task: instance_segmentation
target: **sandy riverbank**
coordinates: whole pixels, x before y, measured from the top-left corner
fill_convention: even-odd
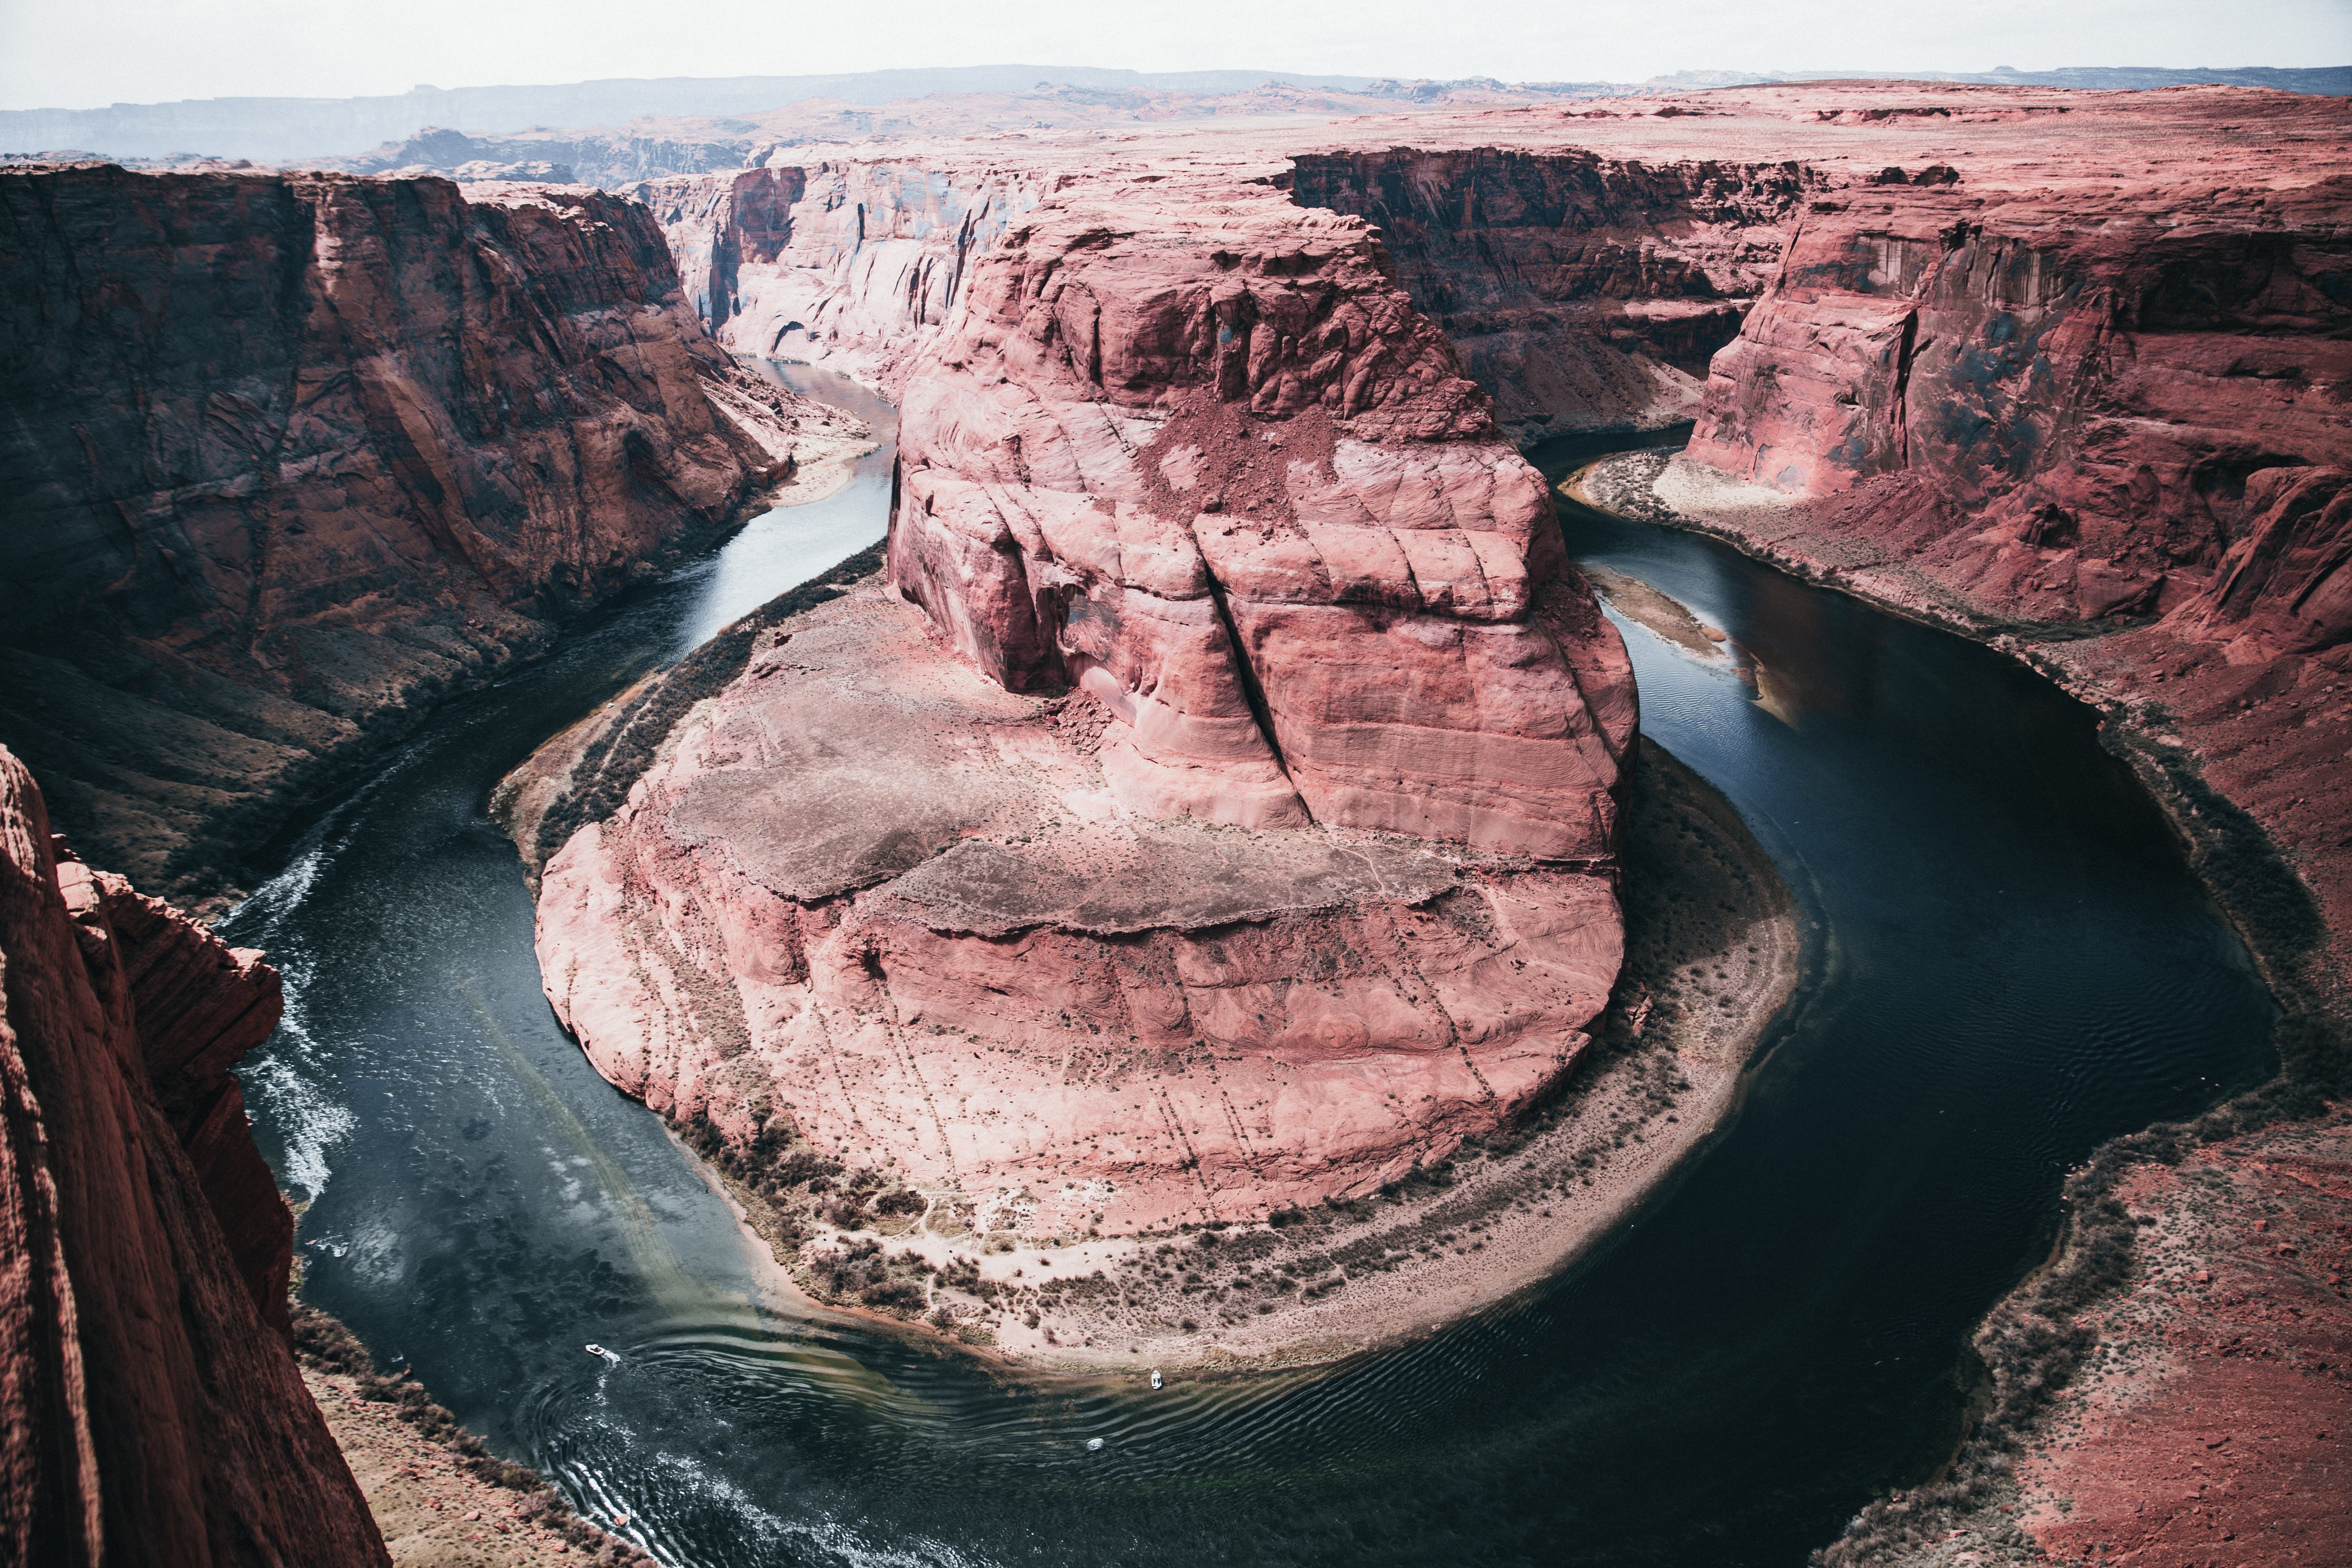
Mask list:
[[[1801,937],[1792,900],[1766,855],[1723,797],[1661,749],[1645,741],[1628,796],[1625,858],[1628,963],[1591,1058],[1552,1103],[1515,1131],[1490,1139],[1375,1197],[1276,1215],[1276,1222],[1049,1243],[968,1228],[954,1204],[934,1195],[926,1212],[849,1232],[782,1210],[714,1171],[748,1226],[769,1243],[780,1265],[773,1284],[808,1304],[936,1335],[1006,1363],[1066,1372],[1245,1371],[1321,1363],[1421,1334],[1537,1285],[1620,1226],[1734,1110],[1760,1042],[1798,979]],[[877,1285],[904,1287],[904,1303],[880,1311],[856,1304]]]
[[[653,1560],[627,1541],[579,1516],[535,1470],[495,1458],[406,1373],[378,1374],[360,1342],[337,1320],[297,1301],[293,1305],[296,1349],[304,1382],[357,1481],[397,1568],[520,1568],[533,1564],[576,1563],[608,1568],[652,1568]]]

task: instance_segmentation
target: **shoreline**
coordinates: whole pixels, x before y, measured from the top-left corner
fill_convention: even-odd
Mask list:
[[[256,874],[256,862],[291,841],[289,826],[308,827],[380,762],[419,733],[443,709],[507,680],[556,653],[578,619],[600,611],[646,581],[641,578],[574,610],[500,659],[484,662],[426,699],[378,722],[321,776],[278,803],[278,828],[263,840],[236,852],[231,864],[209,868],[218,886],[182,905],[194,918],[210,928],[233,915],[268,876]],[[793,473],[740,501],[730,520],[696,548],[667,558],[665,572],[715,554],[753,521],[769,511],[822,501],[846,486],[860,458],[875,448],[870,431],[846,411],[809,400],[829,417],[795,447]],[[798,456],[803,448],[816,454],[804,464]],[[809,493],[798,493],[805,479],[810,482]]]
[[[1790,504],[1692,472],[1655,448],[1601,458],[1570,476],[1560,489],[1595,511],[1706,535],[1795,578],[1979,643],[2031,669],[2100,715],[2100,745],[2130,770],[2175,833],[2189,868],[2244,946],[2278,1007],[2273,1074],[2189,1119],[2109,1139],[2066,1175],[2053,1249],[1979,1320],[1967,1350],[1982,1368],[1959,1443],[1929,1477],[1865,1505],[1813,1559],[1816,1568],[1988,1568],[2121,1552],[2127,1560],[2253,1568],[2293,1542],[2328,1553],[2345,1546],[2343,1519],[2305,1506],[2340,1453],[2347,1373],[2313,1348],[2339,1347],[2347,1310],[2344,1224],[2352,1195],[2339,1179],[2347,1112],[2347,865],[2313,834],[2297,840],[2277,808],[2311,776],[2263,761],[2231,776],[2233,765],[2296,727],[2249,710],[2282,692],[2220,685],[2232,666],[2147,619],[2111,626],[2020,622],[1987,613],[1867,541],[1835,538]],[[1733,501],[1713,516],[1695,512],[1710,489]]]
[[[932,1227],[932,1215],[956,1212],[950,1194],[933,1194],[923,1215],[847,1232],[778,1206],[726,1171],[726,1150],[673,1123],[672,1130],[774,1267],[767,1282],[793,1310],[898,1333],[1028,1373],[1237,1375],[1321,1365],[1415,1339],[1528,1294],[1618,1234],[1628,1217],[1660,1196],[1735,1115],[1776,1020],[1800,979],[1802,941],[1792,894],[1727,800],[1646,738],[1626,814],[1627,916],[1627,963],[1596,1037],[1592,1058],[1517,1130],[1496,1134],[1376,1195],[1246,1223],[1045,1245],[1010,1234]],[[857,1301],[856,1280],[919,1294],[921,1306],[883,1310]],[[1692,930],[1688,910],[1733,909]],[[1698,887],[1718,897],[1675,900]]]
[[[394,1563],[424,1568],[514,1568],[577,1552],[582,1561],[605,1568],[655,1568],[655,1560],[614,1530],[626,1528],[625,1519],[603,1523],[578,1513],[540,1470],[497,1457],[404,1370],[389,1375],[378,1373],[365,1347],[340,1320],[292,1298],[295,1354],[303,1383],[357,1482]]]
[[[2157,629],[2143,621],[2121,624],[2102,634],[2095,626],[2021,622],[1970,609],[1948,591],[1925,585],[1916,598],[1879,593],[1861,574],[1874,567],[1840,564],[1786,546],[1811,534],[1790,518],[1779,539],[1766,539],[1744,526],[1748,519],[1780,515],[1792,509],[1748,502],[1714,517],[1680,510],[1658,491],[1675,454],[1652,448],[1610,455],[1578,469],[1557,486],[1568,497],[1608,516],[1701,534],[1806,584],[1847,595],[1880,612],[1965,637],[2041,676],[2099,715],[2101,747],[2130,768],[2176,833],[2194,873],[2246,948],[2281,1006],[2344,1016],[2348,999],[2341,983],[2329,986],[2302,953],[2284,951],[2280,936],[2246,907],[2243,873],[2217,868],[2208,858],[2220,848],[2242,855],[2249,847],[2231,829],[2251,826],[2273,865],[2258,869],[2294,877],[2295,850],[2280,843],[2263,819],[2195,774],[2201,752],[2191,739],[2179,735],[2177,717],[2090,668],[2082,651],[2099,643]],[[2320,910],[2329,946],[2344,947],[2344,932]],[[2240,821],[2216,822],[2216,807]]]

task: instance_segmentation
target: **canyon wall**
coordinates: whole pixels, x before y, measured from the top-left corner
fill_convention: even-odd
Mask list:
[[[645,181],[624,190],[650,206],[672,249],[690,300],[721,342],[739,354],[806,362],[861,378],[897,395],[913,354],[954,317],[975,262],[1063,176],[1015,163],[993,163],[965,153],[932,162],[835,161]]]
[[[0,558],[16,611],[0,635],[0,732],[26,756],[85,850],[169,891],[209,892],[236,855],[272,832],[289,804],[448,693],[545,643],[556,618],[651,572],[653,561],[714,538],[748,498],[788,471],[801,406],[734,367],[685,303],[659,230],[640,205],[598,193],[294,174],[140,174],[87,165],[13,167],[0,176],[0,276],[6,278],[6,374],[0,380],[0,486],[12,499]]]
[[[292,1221],[249,1135],[231,1063],[269,1034],[281,1010],[278,976],[252,952],[229,950],[173,910],[73,860],[52,837],[41,795],[18,760],[0,749],[0,1552],[24,1564],[388,1564],[367,1506],[307,1391],[284,1338]]]
[[[1859,184],[1811,204],[1776,282],[1714,365],[1690,459],[1799,498],[1850,498],[1835,515],[1927,563],[1939,582],[2023,621],[2062,621],[2197,607],[2195,616],[2217,637],[2252,635],[2279,648],[2325,647],[2352,632],[2352,577],[2339,578],[2347,464],[2352,464],[2352,176],[2333,174],[2288,189],[2222,185],[1971,195],[1971,183]]]
[[[1771,279],[1801,196],[1823,176],[1794,161],[1747,162],[1707,157],[1652,164],[1575,150],[1547,152],[1486,147],[1467,150],[1307,153],[1296,159],[1291,190],[1299,205],[1356,214],[1375,225],[1414,303],[1454,341],[1467,374],[1494,397],[1501,424],[1522,445],[1549,435],[1589,429],[1661,426],[1694,416],[1711,356],[1739,331],[1744,314]]]
[[[901,362],[900,475],[887,580],[761,633],[739,679],[681,722],[616,816],[576,833],[544,867],[539,947],[551,1002],[604,1076],[683,1122],[701,1122],[805,1182],[818,1152],[1035,1236],[1247,1217],[1377,1186],[1518,1115],[1573,1068],[1613,984],[1622,944],[1613,879],[1617,780],[1636,714],[1625,650],[1565,560],[1548,495],[1360,218],[1299,208],[1267,181],[1160,170],[1149,181],[1070,175],[972,264],[961,310]]]

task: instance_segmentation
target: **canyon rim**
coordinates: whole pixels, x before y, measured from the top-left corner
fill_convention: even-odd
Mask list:
[[[457,697],[486,690],[760,513],[824,498],[876,434],[762,369],[777,362],[850,374],[896,405],[887,538],[576,715],[496,792],[531,888],[545,998],[602,1079],[665,1119],[804,1300],[922,1342],[1051,1373],[1244,1372],[1341,1361],[1525,1295],[1625,1226],[1729,1121],[1807,957],[1802,900],[1738,809],[1643,731],[1630,637],[1716,668],[1748,656],[1654,587],[1575,564],[1534,451],[1580,436],[1625,445],[1570,479],[1575,505],[1717,538],[1799,576],[1999,647],[2098,710],[2102,741],[2158,801],[2279,1006],[2280,1077],[2252,1095],[2102,1152],[2073,1174],[2059,1258],[1984,1322],[1990,1416],[1937,1479],[1865,1508],[1829,1562],[2009,1561],[2119,1550],[2162,1563],[2341,1547],[2341,1519],[2300,1502],[2343,1417],[2340,1137],[2352,808],[2352,116],[2344,99],[2231,86],[2146,91],[1866,80],[1582,95],[1457,85],[1398,113],[1396,96],[1267,86],[1233,104],[1076,92],[509,138],[435,132],[339,170],[37,159],[0,167],[0,264],[11,280],[5,572],[31,610],[0,633],[9,1048],[15,1387],[7,1525],[25,1552],[123,1540],[142,1486],[170,1493],[173,1537],[241,1531],[290,1560],[382,1561],[381,1519],[441,1512],[410,1451],[370,1438],[359,1481],[334,1449],[380,1404],[429,1405],[286,1304],[292,1226],[253,1146],[231,1063],[277,1020],[276,973],[88,859],[216,910],[255,884],[261,845]],[[2296,1433],[2259,1486],[2150,1518],[2196,1403]],[[132,1352],[95,1299],[166,1326]],[[141,1378],[176,1400],[162,1416],[121,1413]],[[89,1217],[119,1186],[138,1223],[110,1233]],[[2221,1364],[2262,1321],[2261,1367]],[[2248,1307],[2291,1294],[2292,1332]],[[193,1435],[244,1432],[231,1464]]]

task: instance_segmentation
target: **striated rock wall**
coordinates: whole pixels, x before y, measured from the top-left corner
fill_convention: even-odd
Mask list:
[[[836,161],[648,180],[624,189],[651,207],[675,255],[690,300],[721,342],[739,353],[814,363],[872,382],[896,396],[912,355],[954,318],[975,262],[1060,176],[1018,163],[991,164],[964,154],[929,162]]]
[[[1803,194],[1823,176],[1795,161],[1746,162],[1707,157],[1651,164],[1584,152],[1483,147],[1470,150],[1309,153],[1296,159],[1292,190],[1299,205],[1356,214],[1374,224],[1416,306],[1454,340],[1467,374],[1496,400],[1498,419],[1518,442],[1580,429],[1661,426],[1694,416],[1711,356],[1739,331],[1744,314],[1771,279]]]
[[[152,885],[202,891],[226,860],[275,828],[288,803],[446,693],[545,643],[553,619],[638,577],[657,556],[711,539],[748,497],[788,470],[798,408],[730,364],[685,303],[659,230],[641,206],[600,193],[296,174],[140,174],[89,166],[12,168],[0,177],[0,272],[7,280],[0,484],[12,498],[0,565],[17,607],[0,639],[0,730],[38,771],[79,842]]]
[[[959,314],[901,361],[900,475],[883,595],[875,586],[762,632],[740,679],[679,724],[617,815],[575,834],[544,867],[538,941],[551,1000],[603,1073],[681,1121],[707,1121],[746,1150],[817,1150],[1036,1236],[1237,1218],[1374,1187],[1523,1112],[1583,1054],[1622,954],[1613,878],[1620,767],[1636,722],[1629,661],[1563,552],[1546,491],[1359,218],[1299,208],[1271,184],[1219,172],[1160,174],[1145,201],[1122,179],[1070,177],[972,263]]]
[[[1817,513],[1915,556],[1945,585],[2020,620],[2063,621],[2179,610],[2205,595],[2194,618],[2224,639],[2247,629],[2282,647],[2342,640],[2352,587],[2324,584],[2342,527],[2330,510],[2352,458],[2352,177],[2330,174],[2286,190],[2229,185],[1971,195],[1972,183],[1853,187],[1811,205],[1780,275],[1735,342],[1716,357],[1690,459],[1817,504]]]
[[[306,1389],[283,1336],[291,1222],[248,1133],[229,1065],[272,1029],[279,1013],[278,977],[254,952],[229,950],[167,907],[62,855],[29,773],[0,749],[0,1541],[12,1563],[135,1564],[389,1563],[367,1506]]]
[[[982,260],[964,316],[910,376],[900,426],[901,497],[891,540],[891,580],[978,668],[1010,690],[1077,684],[1109,711],[1103,764],[1133,810],[1256,826],[1320,823],[1441,837],[1555,858],[1606,858],[1613,849],[1615,763],[1633,723],[1630,670],[1613,635],[1580,612],[1590,595],[1554,588],[1565,558],[1541,477],[1500,437],[1487,401],[1461,376],[1450,343],[1414,309],[1362,221],[1296,207],[1269,188],[1206,183],[1197,194],[1172,181],[1145,202],[1081,186],[1058,197]]]

